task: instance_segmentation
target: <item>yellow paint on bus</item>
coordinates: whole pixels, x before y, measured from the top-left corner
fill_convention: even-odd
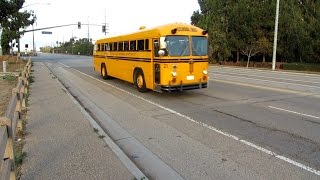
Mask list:
[[[208,44],[207,31],[193,25],[178,23],[174,23],[156,27],[151,29],[144,28],[134,33],[118,36],[105,38],[97,40],[94,48],[93,65],[95,71],[99,72],[104,79],[111,77],[117,78],[134,84],[140,92],[144,92],[148,89],[156,91],[180,91],[203,88],[207,88],[208,78]]]

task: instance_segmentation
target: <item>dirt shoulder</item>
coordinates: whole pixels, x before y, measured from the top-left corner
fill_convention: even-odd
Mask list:
[[[0,74],[0,117],[4,115],[12,95],[12,90],[17,84],[17,79],[18,78],[13,75],[8,75]],[[26,61],[18,59],[17,58],[16,56],[0,56],[0,73],[2,73],[3,66],[3,61],[7,61],[8,62],[7,67],[7,72],[22,72],[24,65],[25,67]]]

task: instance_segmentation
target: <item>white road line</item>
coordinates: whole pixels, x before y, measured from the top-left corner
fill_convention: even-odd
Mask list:
[[[315,116],[306,114],[293,111],[280,108],[272,106],[268,106],[269,108],[276,109],[278,110],[287,112],[300,115],[303,116],[309,117],[317,119],[320,119],[320,117]]]
[[[58,62],[59,64],[65,67],[69,68],[71,67],[60,62]]]
[[[315,84],[319,84],[320,82],[314,81],[297,80],[293,79],[283,78],[271,77],[265,76],[255,75],[242,73],[234,74],[234,72],[230,73],[231,72],[221,72],[217,73],[208,73],[212,75],[217,74],[225,75],[224,74],[230,75],[234,75],[238,77],[238,75],[245,75],[253,77],[263,78],[272,79],[281,80],[285,80],[299,82],[311,83]]]
[[[320,89],[320,86],[314,86],[308,85],[298,84],[292,83],[282,82],[276,81],[266,80],[251,78],[245,77],[241,77],[229,75],[225,75],[216,73],[215,74],[213,73],[212,75],[217,75],[217,74],[221,76],[227,76],[240,79],[246,79],[255,80],[269,82],[274,82],[282,84],[296,85],[301,86],[307,87]]]
[[[310,77],[320,77],[320,75],[318,74],[314,74],[310,73],[310,74],[302,72],[289,72],[276,70],[276,71],[269,70],[255,69],[247,69],[240,67],[229,67],[213,66],[209,66],[212,67],[214,70],[214,68],[219,69],[219,68],[223,69],[227,69],[243,71],[248,71],[246,72],[253,71],[268,72],[276,74],[278,73],[281,74],[285,74],[296,75]]]
[[[276,153],[259,146],[245,140],[241,139],[238,137],[224,132],[214,127],[209,125],[202,122],[197,121],[189,117],[169,108],[163,106],[159,104],[146,99],[142,97],[129,92],[118,87],[91,76],[71,67],[74,70],[88,77],[98,81],[118,90],[125,93],[135,97],[139,99],[149,103],[162,109],[174,114],[178,116],[186,119],[192,122],[204,127],[212,130],[227,137],[231,138],[242,143],[254,148],[260,151],[273,156],[286,162],[293,165],[317,175],[320,176],[320,171],[290,159],[290,158],[285,157],[277,154]]]

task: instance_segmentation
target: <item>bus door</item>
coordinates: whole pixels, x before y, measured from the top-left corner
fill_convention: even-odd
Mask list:
[[[161,91],[160,80],[160,58],[158,52],[160,49],[160,43],[159,39],[153,39],[153,46],[152,50],[153,50],[152,54],[153,58],[153,73],[153,81],[154,87],[153,89],[160,92]]]

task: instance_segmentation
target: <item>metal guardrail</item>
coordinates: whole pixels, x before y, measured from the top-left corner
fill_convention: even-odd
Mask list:
[[[31,74],[31,57],[30,57],[22,72],[20,77],[18,78],[18,82],[16,87],[12,91],[12,97],[7,108],[6,112],[4,117],[0,117],[0,176],[0,180],[16,180],[16,171],[14,155],[14,147],[15,139],[17,131],[22,130],[22,124],[21,115],[22,111],[26,108],[26,95],[28,90],[29,82],[29,78]]]

